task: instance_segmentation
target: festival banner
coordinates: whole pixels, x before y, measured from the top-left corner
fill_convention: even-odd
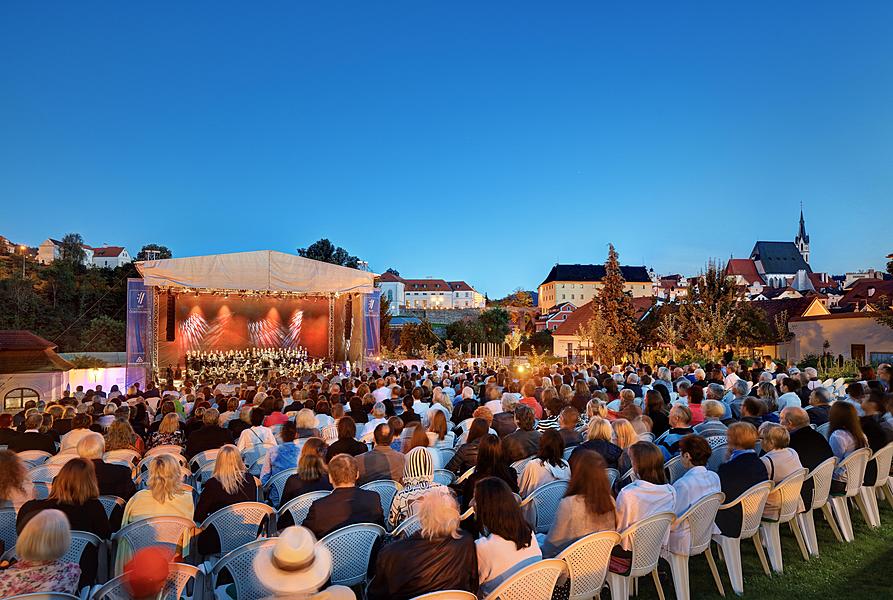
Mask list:
[[[129,278],[127,284],[127,325],[126,348],[127,357],[126,372],[126,385],[140,384],[141,389],[145,389],[150,367],[150,320],[153,297],[151,289],[144,285],[143,279],[138,278]]]
[[[378,290],[364,295],[363,321],[364,323],[364,357],[371,357],[378,356],[380,352],[380,300],[381,292]]]

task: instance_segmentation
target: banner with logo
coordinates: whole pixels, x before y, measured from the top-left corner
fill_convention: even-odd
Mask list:
[[[127,325],[126,348],[127,354],[126,377],[126,386],[138,383],[141,389],[145,389],[150,370],[151,314],[153,295],[151,288],[145,286],[143,280],[139,278],[129,278],[127,284]]]
[[[363,316],[364,326],[364,357],[371,357],[378,356],[380,352],[380,300],[381,292],[377,290],[371,293],[363,294],[364,300]]]

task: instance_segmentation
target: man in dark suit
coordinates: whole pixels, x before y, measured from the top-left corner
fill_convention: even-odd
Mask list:
[[[39,430],[43,421],[42,415],[38,413],[33,413],[25,418],[24,425],[24,432],[19,434],[12,439],[8,445],[8,449],[15,452],[34,450],[44,451],[55,455],[57,451],[52,436],[46,433],[40,433]]]
[[[540,433],[534,430],[534,413],[531,408],[523,404],[519,404],[515,406],[514,419],[518,429],[502,438],[502,448],[503,456],[507,462],[511,463],[533,455],[538,451],[539,445]]]
[[[728,461],[719,467],[718,472],[721,484],[721,490],[725,495],[725,503],[732,503],[753,486],[768,480],[768,473],[763,463],[754,450],[758,435],[756,428],[747,423],[735,423],[728,428],[727,436],[729,449],[732,453]],[[742,512],[740,504],[731,508],[720,511],[717,515],[715,521],[723,535],[729,537],[736,537],[741,534]]]
[[[0,414],[0,445],[4,445],[8,446],[14,438],[20,435],[13,427],[13,415],[8,413]]]
[[[327,496],[313,502],[302,525],[311,530],[319,539],[331,532],[351,524],[364,523],[371,523],[383,526],[384,518],[379,495],[374,492],[357,488],[356,483],[359,475],[356,458],[346,454],[338,454],[328,464],[330,482],[333,486],[333,491]]]
[[[103,460],[105,449],[105,442],[103,436],[97,433],[90,433],[80,440],[77,445],[77,452],[80,457],[92,461],[95,471],[100,495],[108,495],[120,497],[126,501],[135,494],[136,490],[132,477],[131,469],[121,464],[108,463]]]
[[[503,438],[517,430],[517,426],[514,417],[514,410],[517,404],[515,396],[508,394],[504,394],[501,400],[502,411],[494,415],[490,428],[494,429],[499,437]]]
[[[203,424],[201,428],[193,432],[188,436],[185,451],[185,456],[189,459],[204,451],[218,449],[224,445],[233,443],[232,431],[219,426],[219,411],[213,408],[209,408],[203,413],[202,420]]]
[[[795,450],[799,457],[801,464],[811,472],[820,464],[826,460],[833,457],[833,452],[827,440],[818,432],[810,427],[810,417],[807,411],[802,408],[794,407],[787,407],[780,412],[780,424],[788,430],[790,437],[789,447]],[[812,501],[814,485],[812,478],[805,480],[801,489],[801,496],[806,507],[810,506]]]

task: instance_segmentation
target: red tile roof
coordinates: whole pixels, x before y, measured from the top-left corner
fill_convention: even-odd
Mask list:
[[[750,284],[757,282],[763,282],[756,268],[755,262],[751,259],[729,259],[727,267],[727,275],[739,275]]]
[[[36,350],[55,349],[56,345],[26,330],[0,330],[0,351],[15,351]]]
[[[572,336],[576,335],[580,325],[592,318],[594,309],[594,302],[588,302],[568,315],[567,319],[563,322],[553,331],[553,335],[563,335]],[[631,299],[634,307],[634,315],[637,320],[642,318],[654,304],[655,300],[651,297],[639,297]]]
[[[404,281],[407,291],[442,291],[447,292],[453,290],[445,280],[439,279],[406,279]]]
[[[448,282],[453,291],[474,291],[470,285],[463,281],[452,281]]]
[[[105,247],[93,248],[94,252],[94,257],[106,257],[111,258],[120,256],[123,251],[124,251],[124,247],[112,246],[103,246]]]
[[[866,303],[877,304],[884,302],[893,302],[893,280],[869,279],[859,279],[846,291],[838,304],[839,306],[856,305],[860,307],[864,307]]]
[[[379,281],[388,282],[405,282],[402,278],[389,272],[385,272],[378,277]]]
[[[0,332],[0,373],[8,374],[17,373],[66,371],[75,367],[53,351],[56,345],[28,331],[20,330],[5,330]]]

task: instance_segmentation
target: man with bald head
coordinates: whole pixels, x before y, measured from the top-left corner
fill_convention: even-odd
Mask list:
[[[801,464],[811,472],[820,464],[834,455],[829,444],[822,434],[810,427],[810,417],[806,410],[800,407],[789,407],[783,409],[780,414],[780,424],[788,430],[790,437],[789,447],[796,451],[800,459]],[[805,505],[809,506],[812,500],[813,480],[810,478],[805,481],[801,490],[801,496]]]

